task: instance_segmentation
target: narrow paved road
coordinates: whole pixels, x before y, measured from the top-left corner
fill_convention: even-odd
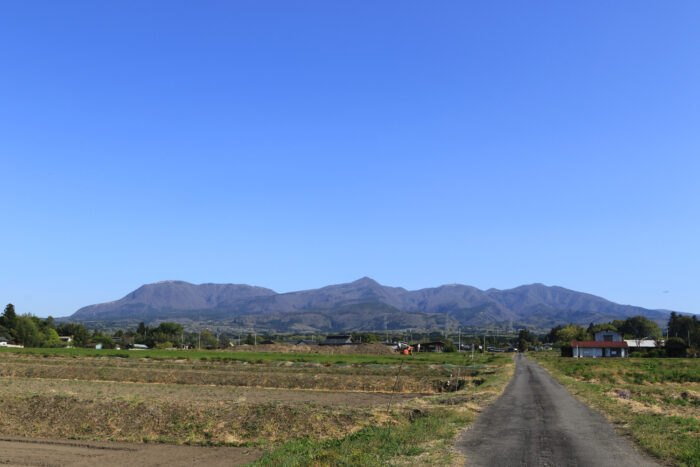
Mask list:
[[[580,402],[542,368],[522,355],[517,355],[514,377],[500,397],[480,415],[474,424],[465,432],[457,443],[457,447],[467,458],[467,466],[599,466],[633,467],[654,466],[658,464],[635,449],[628,441],[617,434],[611,424],[602,416]]]

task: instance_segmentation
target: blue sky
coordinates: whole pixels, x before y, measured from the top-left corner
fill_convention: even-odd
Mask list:
[[[622,303],[700,313],[700,86],[700,2],[591,2],[288,2],[26,1],[0,4],[0,300],[14,303],[18,312],[65,317],[84,305],[117,299],[144,283],[177,278],[191,282],[248,283],[285,291],[313,288],[370,276],[382,283],[412,289],[458,282],[485,288],[508,288],[535,281],[589,292]]]

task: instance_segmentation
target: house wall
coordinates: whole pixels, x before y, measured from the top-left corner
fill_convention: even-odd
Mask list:
[[[620,342],[622,341],[622,337],[620,333],[613,331],[600,331],[595,333],[594,341],[605,341]]]
[[[603,349],[599,348],[585,348],[575,347],[571,350],[573,350],[573,358],[584,357],[603,357]]]
[[[625,357],[626,355],[627,349],[621,348],[607,348],[605,349],[606,353],[606,357]]]
[[[612,358],[619,357],[623,358],[627,356],[627,349],[621,348],[578,348],[574,347],[572,350],[573,356],[574,358],[587,357],[614,357]]]

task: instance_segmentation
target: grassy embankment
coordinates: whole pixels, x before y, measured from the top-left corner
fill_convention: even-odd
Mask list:
[[[0,433],[29,436],[250,446],[266,451],[260,465],[358,464],[377,465],[399,458],[411,463],[417,458],[444,465],[451,460],[450,439],[458,428],[467,424],[478,410],[502,390],[513,367],[507,356],[478,356],[474,364],[463,354],[428,354],[411,357],[396,355],[314,354],[190,351],[98,351],[86,349],[12,349],[0,352]],[[439,394],[441,384],[459,375],[467,387],[459,392]]]
[[[575,395],[608,417],[622,433],[628,436],[643,449],[669,464],[685,466],[700,466],[700,359],[656,359],[648,358],[608,359],[576,359],[534,354],[534,359],[543,366]]]

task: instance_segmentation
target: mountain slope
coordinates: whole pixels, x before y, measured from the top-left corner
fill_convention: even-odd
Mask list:
[[[447,326],[486,327],[508,323],[542,329],[570,322],[585,324],[642,315],[661,323],[667,320],[669,312],[617,304],[596,296],[559,287],[534,284],[503,290],[491,289],[484,291],[471,286],[456,284],[410,291],[399,287],[384,286],[369,278],[365,277],[353,282],[327,286],[322,288],[278,294],[267,288],[232,284],[204,284],[196,285],[181,281],[167,281],[145,285],[117,301],[83,307],[67,319],[95,323],[96,322],[135,320],[150,322],[167,320],[184,321],[209,321],[237,327],[268,326],[273,330],[325,330],[329,331],[383,329],[385,317],[389,328],[434,328]]]

